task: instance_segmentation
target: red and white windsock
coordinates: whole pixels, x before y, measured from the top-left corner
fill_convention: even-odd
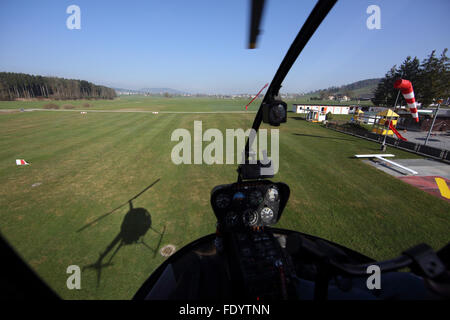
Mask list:
[[[16,159],[16,165],[29,165],[29,163],[28,163],[23,159]]]
[[[402,79],[400,79],[395,81],[394,86],[395,89],[399,89],[401,92],[406,101],[412,115],[416,122],[419,122],[419,119],[417,105],[415,99],[413,88],[411,82],[408,80]]]

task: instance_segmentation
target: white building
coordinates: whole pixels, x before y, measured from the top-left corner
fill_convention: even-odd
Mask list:
[[[321,122],[325,120],[326,120],[326,114],[319,111],[311,110],[306,114],[306,119],[307,121],[316,122]]]
[[[327,114],[329,111],[333,114],[348,114],[353,113],[354,109],[354,107],[353,106],[331,105],[320,105],[300,104],[293,104],[293,109],[291,110],[295,113],[299,113],[303,114],[308,113],[311,111],[319,111],[320,113]]]

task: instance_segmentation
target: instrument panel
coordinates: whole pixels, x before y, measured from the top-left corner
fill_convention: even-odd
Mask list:
[[[218,186],[213,189],[211,193],[211,204],[218,221],[221,226],[225,227],[225,230],[236,230],[246,228],[252,228],[273,225],[279,220],[281,213],[285,206],[289,197],[289,187],[283,183],[275,183],[265,180],[259,181],[248,181],[244,182]]]

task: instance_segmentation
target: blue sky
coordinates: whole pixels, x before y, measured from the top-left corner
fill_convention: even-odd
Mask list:
[[[19,72],[82,79],[109,86],[136,89],[144,87],[167,87],[195,93],[256,93],[265,83],[270,81],[293,40],[315,4],[315,0],[267,0],[262,25],[263,32],[256,50],[246,50],[249,19],[249,0],[134,1],[72,0],[46,1],[0,0],[0,71]],[[340,0],[317,31],[284,81],[282,92],[303,92],[383,76],[392,65],[399,64],[409,55],[424,59],[434,48],[440,54],[444,48],[450,47],[450,18],[450,0],[404,0],[392,1]],[[69,30],[66,26],[66,8],[73,3],[81,8],[81,30]],[[374,4],[381,8],[381,30],[370,30],[366,27],[367,7]]]

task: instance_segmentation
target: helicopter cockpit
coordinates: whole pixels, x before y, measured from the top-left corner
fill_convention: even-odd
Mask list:
[[[364,255],[335,243],[307,234],[273,227],[280,219],[289,198],[290,190],[288,184],[267,180],[274,176],[270,172],[270,162],[249,161],[250,147],[262,122],[276,127],[287,121],[287,105],[277,97],[282,81],[313,34],[335,4],[336,0],[319,0],[289,49],[270,85],[257,113],[243,153],[244,162],[239,166],[237,182],[214,187],[211,192],[210,203],[217,220],[216,232],[199,239],[182,248],[157,268],[135,295],[133,299],[158,300],[213,300],[236,299],[264,300],[333,299],[438,299],[450,296],[450,244],[436,253],[427,244],[421,244],[403,252],[399,257],[390,260],[378,262]],[[251,25],[249,47],[254,49],[264,2],[255,0],[252,4]],[[383,289],[376,290],[368,284],[368,271],[376,267],[383,275]],[[412,273],[396,272],[407,267],[411,269]]]
[[[243,143],[239,144],[236,156],[242,159],[237,168],[237,179],[216,182],[209,195],[207,188],[190,195],[207,197],[215,219],[205,222],[203,226],[212,227],[212,233],[204,236],[180,248],[185,243],[175,242],[164,247],[169,248],[170,253],[165,253],[163,249],[159,250],[166,227],[160,232],[154,229],[158,245],[154,248],[144,242],[143,237],[152,225],[151,216],[145,208],[133,208],[133,201],[161,179],[158,179],[128,201],[96,219],[88,219],[84,212],[96,207],[86,198],[86,204],[78,210],[84,214],[70,215],[70,220],[55,220],[55,227],[62,221],[72,221],[73,216],[86,220],[86,225],[76,231],[78,233],[123,207],[129,206],[129,210],[124,219],[118,234],[104,252],[100,253],[97,261],[82,268],[97,270],[97,289],[102,266],[112,265],[111,260],[122,245],[139,243],[151,250],[154,258],[159,251],[165,260],[155,269],[156,264],[150,265],[145,255],[140,261],[151,274],[127,272],[140,286],[142,277],[147,278],[134,295],[133,300],[151,300],[228,301],[232,300],[245,301],[306,300],[384,300],[388,299],[403,300],[450,299],[450,243],[437,251],[427,244],[422,243],[405,250],[398,256],[388,260],[378,261],[371,257],[329,240],[313,235],[276,227],[283,215],[288,216],[286,226],[300,230],[300,225],[316,212],[312,210],[304,209],[297,200],[303,196],[303,190],[298,191],[315,179],[302,181],[301,187],[295,185],[296,176],[285,177],[285,183],[275,179],[275,166],[262,149],[257,155],[252,149],[259,129],[262,124],[273,127],[279,127],[288,121],[287,103],[283,101],[280,92],[282,84],[293,65],[311,38],[338,0],[318,0],[316,4],[290,46],[276,72],[256,113],[243,150]],[[179,195],[183,202],[160,214],[166,219],[172,218],[165,213],[177,212],[183,219],[177,224],[172,224],[171,231],[175,238],[180,238],[177,232],[183,232],[183,241],[197,232],[203,234],[204,229],[197,228],[199,219],[204,219],[197,209],[206,207],[202,201],[191,212],[198,220],[193,221],[184,211],[187,196],[183,193],[186,189],[174,189],[173,193]],[[256,46],[265,0],[252,0],[248,48],[252,49]],[[367,221],[366,210],[360,213],[358,224],[351,224],[351,228],[339,230],[345,239],[355,229],[364,237],[366,232],[359,226]],[[82,125],[76,124],[87,134],[80,137],[68,147],[60,148],[75,153],[76,148],[95,134],[88,133],[88,127],[84,127],[86,117]],[[165,199],[170,206],[172,198],[169,194],[173,185],[184,183],[181,175],[174,178],[174,182],[163,189],[157,200]],[[21,276],[23,284],[33,299],[42,295],[41,291],[36,290],[27,277]],[[347,216],[349,221],[354,219],[352,207],[337,194],[334,198],[342,204],[342,210]],[[159,111],[159,105],[150,115],[155,119],[155,130],[169,123],[156,114],[173,111]],[[109,138],[109,133],[120,131],[113,127],[106,130],[94,138],[96,145],[100,145],[103,137]],[[329,235],[336,232],[327,216],[320,216],[321,226],[331,224]],[[98,235],[93,231],[90,236],[80,241],[80,246],[93,247],[86,239],[94,239]],[[384,221],[382,233],[389,227],[392,235],[397,230]],[[134,154],[129,158],[137,165],[141,163],[141,157]],[[140,133],[148,128],[146,121],[138,126]],[[110,284],[115,284],[117,272],[111,269],[112,276]],[[52,271],[47,273],[48,279],[60,279]],[[139,145],[139,150],[143,150],[146,146],[136,142],[126,150]],[[127,136],[121,136],[120,141],[126,141],[132,134],[125,129]],[[22,217],[12,210],[13,219],[22,221]],[[323,184],[317,182],[318,187],[313,191],[319,195]],[[300,135],[320,138],[324,137],[292,132],[292,135]],[[439,220],[435,218],[433,225],[443,224],[448,220]],[[158,140],[159,134],[152,130],[151,139]],[[292,221],[305,211],[304,220]],[[97,291],[103,293],[108,291],[110,287],[104,286]],[[193,113],[222,113],[215,111],[193,111]],[[295,139],[295,155],[301,154]],[[322,193],[315,200],[322,206]],[[133,126],[132,118],[122,128]],[[350,184],[357,185],[343,173],[342,174]],[[22,195],[10,203],[21,203]],[[190,228],[182,229],[187,220],[191,224]],[[422,206],[422,210],[428,212],[427,201]],[[241,111],[230,111],[236,113],[235,117],[241,117]],[[297,210],[286,209],[291,197],[290,206]],[[93,180],[90,172],[85,181]],[[312,167],[305,167],[306,172],[302,177],[309,175],[308,168]],[[116,181],[114,169],[112,175],[111,181]],[[186,32],[183,37],[190,39],[190,33]],[[106,255],[112,252],[110,259],[106,261]],[[285,20],[277,19],[275,23],[280,24]],[[322,161],[323,158],[314,158],[314,162]],[[31,119],[33,113],[23,114]],[[40,264],[42,260],[36,259],[34,264]],[[163,260],[154,259],[152,263],[158,263]],[[56,251],[65,246],[61,245],[52,251]],[[126,293],[135,292],[136,286]],[[45,242],[55,242],[52,237]],[[332,185],[328,190],[340,187]],[[174,111],[173,113],[185,113],[185,111]],[[114,144],[108,140],[107,147]],[[407,239],[416,239],[414,234]],[[107,110],[96,110],[105,114]],[[202,188],[206,178],[202,177]],[[100,152],[94,149],[96,157]],[[8,278],[10,273],[2,272]],[[45,156],[39,155],[44,160],[48,160]],[[87,162],[83,153],[83,163]],[[116,243],[119,247],[112,251]],[[6,256],[3,261],[11,261]],[[172,16],[167,23],[174,21]],[[160,171],[167,169],[162,165]],[[101,184],[94,180],[95,186]],[[330,34],[334,37],[334,28]],[[58,112],[66,115],[70,112]],[[125,151],[117,155],[122,157]],[[353,194],[355,188],[347,194]],[[158,141],[158,146],[165,143]],[[449,212],[442,212],[440,217]],[[167,177],[172,174],[164,172]],[[335,50],[327,50],[333,54]],[[233,73],[233,81],[237,78]],[[39,283],[35,287],[44,286]],[[223,118],[217,118],[219,123]],[[64,166],[64,176],[67,171]],[[17,190],[22,185],[17,184]],[[10,269],[20,269],[14,266]],[[28,248],[25,252],[33,251]],[[135,111],[141,113],[140,108]],[[403,216],[395,218],[401,220]],[[191,20],[193,19],[183,12]],[[194,143],[196,139],[194,131]],[[77,182],[77,186],[83,185]],[[49,288],[43,288],[48,292]],[[85,115],[86,111],[80,113]],[[129,278],[122,281],[127,282]]]

